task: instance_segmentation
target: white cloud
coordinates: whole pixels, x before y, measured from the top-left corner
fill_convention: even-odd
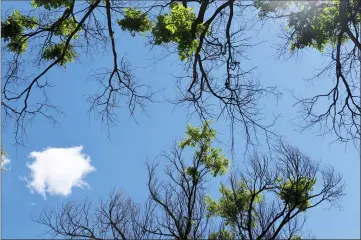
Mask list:
[[[1,155],[1,164],[0,162],[1,169],[8,170],[7,166],[6,168],[5,165],[7,165],[10,163],[10,159],[5,156],[6,155]]]
[[[72,187],[89,187],[89,185],[83,180],[87,174],[96,170],[90,163],[91,159],[83,153],[82,154],[83,146],[75,146],[77,147],[63,148],[50,148],[45,149],[41,152],[31,152],[29,157],[36,160],[26,166],[31,170],[30,179],[25,178],[31,191],[39,194],[46,198],[46,194],[55,195],[68,196],[72,191]]]

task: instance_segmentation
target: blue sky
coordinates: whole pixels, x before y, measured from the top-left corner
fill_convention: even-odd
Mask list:
[[[175,80],[170,74],[181,73],[181,68],[176,56],[172,56],[154,66],[149,67],[156,52],[151,52],[144,46],[145,42],[140,36],[133,38],[126,34],[118,35],[119,51],[127,54],[128,60],[138,67],[135,72],[140,80],[151,85],[154,90],[167,89],[156,96],[158,103],[150,103],[147,108],[148,116],[136,111],[136,123],[125,109],[118,110],[119,124],[111,129],[110,139],[108,139],[106,129],[102,129],[101,122],[92,115],[85,115],[89,105],[85,95],[97,92],[98,86],[88,82],[89,69],[96,69],[111,63],[110,55],[106,55],[100,60],[95,56],[91,59],[69,65],[65,70],[59,68],[53,69],[46,77],[56,86],[50,90],[49,95],[53,104],[60,106],[66,115],[59,117],[59,124],[54,126],[40,117],[28,127],[26,147],[15,148],[11,127],[2,133],[2,140],[10,159],[10,170],[2,175],[2,238],[38,238],[44,231],[43,227],[31,221],[31,216],[36,217],[45,206],[53,208],[65,201],[72,200],[79,201],[87,197],[96,203],[100,197],[105,197],[113,187],[121,188],[137,202],[141,203],[147,196],[145,160],[152,159],[171,146],[172,142],[183,136],[186,124],[199,124],[199,119],[187,117],[187,108],[175,107],[164,100],[164,96],[173,97],[177,94],[175,87]],[[315,137],[312,131],[300,133],[296,131],[290,120],[297,116],[297,109],[293,107],[294,99],[285,91],[277,106],[264,100],[266,114],[283,113],[276,126],[277,132],[282,135],[293,145],[316,160],[331,165],[343,175],[346,186],[346,194],[341,203],[342,210],[336,208],[328,209],[328,205],[323,205],[308,212],[308,219],[304,229],[319,238],[360,238],[360,164],[358,152],[352,145],[346,146],[340,143],[329,144],[335,136]],[[268,41],[249,50],[248,56],[251,60],[246,64],[250,66],[256,65],[255,75],[266,85],[278,85],[280,89],[290,89],[299,94],[311,94],[325,90],[330,79],[325,75],[312,86],[306,84],[303,79],[313,76],[315,68],[321,68],[325,61],[317,51],[306,51],[300,59],[291,59],[285,62],[274,59],[275,50],[272,46],[277,42],[276,32],[279,26],[276,24],[265,27],[257,38]],[[89,173],[83,180],[90,186],[82,188],[74,187],[67,197],[47,194],[46,200],[41,194],[30,191],[24,178],[30,179],[30,169],[26,166],[35,160],[28,157],[31,152],[41,152],[46,148],[67,148],[75,146],[83,146],[82,152],[92,159],[90,163],[96,170]],[[229,141],[229,128],[222,118],[212,125],[220,132],[220,140]],[[235,161],[243,161],[244,139],[241,133],[237,133],[236,140],[237,155]],[[24,7],[28,2],[18,2],[10,7]],[[11,4],[6,2],[2,4],[2,12],[6,11]],[[213,186],[211,190],[216,191],[219,186]],[[31,69],[35,74],[38,69]]]

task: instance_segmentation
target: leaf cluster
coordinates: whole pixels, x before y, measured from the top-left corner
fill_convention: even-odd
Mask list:
[[[209,169],[215,178],[218,175],[223,175],[227,170],[229,166],[229,159],[227,159],[220,148],[215,148],[211,147],[211,142],[215,139],[217,132],[213,129],[209,127],[210,121],[205,121],[202,127],[193,127],[189,125],[187,126],[186,135],[185,139],[179,143],[179,147],[182,149],[189,147],[193,148],[197,146],[198,148],[195,153],[195,158],[208,169]],[[187,172],[190,176],[198,176],[194,169],[188,169]]]
[[[61,58],[64,53],[63,57],[59,63],[61,66],[65,67],[67,63],[72,62],[74,62],[75,58],[77,55],[72,45],[69,44],[68,47],[65,42],[64,42],[57,44],[53,44],[45,48],[44,53],[43,51],[42,57],[46,60],[53,60]]]
[[[247,188],[246,183],[240,182],[237,187],[237,188],[233,190],[229,188],[222,184],[220,188],[221,197],[218,202],[212,199],[208,196],[206,196],[205,201],[206,201],[207,209],[209,213],[208,217],[214,216],[218,216],[225,219],[225,224],[233,226],[237,221],[240,215],[244,218],[247,217],[247,214],[252,195],[252,194]],[[261,203],[262,199],[262,194],[258,194],[254,197],[253,204]],[[243,219],[244,221],[247,219]]]
[[[313,186],[314,186],[316,182],[316,178],[311,179],[305,178],[307,177],[303,177],[297,180],[291,180],[285,181],[282,185],[281,190],[279,194],[279,196],[284,202],[290,206],[290,208],[297,208],[302,211],[305,211],[311,204],[309,200],[310,194],[313,190]]]
[[[197,19],[193,9],[188,7],[184,7],[182,4],[174,3],[171,6],[171,11],[166,14],[159,15],[155,24],[153,25],[152,21],[148,18],[146,14],[139,10],[132,8],[128,8],[124,10],[125,17],[117,22],[121,27],[123,31],[126,30],[130,32],[133,36],[138,32],[144,32],[151,31],[154,38],[154,44],[157,45],[172,43],[177,44],[179,56],[182,61],[187,60],[196,50],[199,43],[197,39],[196,39],[205,28],[203,23],[197,25],[195,34],[191,31],[193,22]]]
[[[48,10],[57,9],[63,7],[69,7],[71,6],[73,1],[71,0],[32,0],[31,3],[31,4],[34,8],[43,7]]]
[[[172,42],[178,44],[178,50],[180,58],[182,61],[186,60],[195,52],[198,45],[198,40],[194,38],[194,35],[191,30],[193,22],[197,19],[193,9],[188,7],[185,7],[181,4],[171,4],[171,12],[157,17],[157,22],[155,26],[152,31],[152,33],[155,39],[155,45],[160,45],[164,43],[168,43]],[[198,24],[196,31],[196,38],[204,29],[204,24]]]
[[[332,5],[325,7],[314,5],[307,5],[300,11],[290,16],[288,25],[290,29],[294,30],[296,35],[291,45],[291,50],[301,49],[307,47],[311,47],[316,49],[322,52],[327,44],[335,45],[337,41],[337,33],[340,29],[340,22],[339,17],[338,8],[336,4],[332,4]]]
[[[26,37],[24,35],[27,29],[34,29],[38,24],[38,20],[35,16],[31,17],[25,16],[19,10],[14,10],[13,14],[9,16],[6,20],[2,22],[1,32],[1,36],[5,42],[9,42],[7,45],[9,51],[17,53],[23,53],[26,51],[28,42]]]
[[[78,24],[75,19],[71,18],[67,18],[67,19],[60,21],[59,24],[57,24],[54,30],[54,34],[57,36],[63,36],[67,37],[70,36],[73,31],[77,28]],[[78,34],[74,34],[73,38],[76,39],[80,36]]]
[[[135,33],[139,32],[141,33],[149,31],[152,29],[153,24],[146,14],[139,10],[137,10],[133,8],[126,8],[128,9],[124,9],[125,18],[121,19],[122,20],[117,20],[117,22],[121,27],[123,31],[127,31],[131,32],[132,36],[135,36]]]
[[[278,12],[279,13],[290,12],[287,21],[287,29],[291,34],[292,38],[290,42],[290,47],[291,51],[308,47],[314,48],[322,52],[327,45],[336,45],[337,41],[337,35],[341,30],[342,25],[339,10],[339,4],[340,0],[336,0],[325,2],[308,2],[270,1],[263,1],[259,0],[254,3],[259,12],[259,16],[262,18]],[[342,41],[345,42],[349,39],[345,35]],[[355,5],[357,1],[350,1],[351,5]],[[360,22],[360,18],[356,21]]]
[[[225,229],[221,229],[220,231],[211,233],[208,237],[208,240],[234,240],[235,238],[234,234],[231,232]]]

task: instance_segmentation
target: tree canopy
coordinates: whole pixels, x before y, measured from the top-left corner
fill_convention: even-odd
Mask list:
[[[100,92],[89,99],[91,103],[90,110],[97,111],[108,126],[117,123],[115,109],[126,103],[132,115],[138,106],[145,110],[146,103],[152,101],[153,93],[150,87],[137,82],[129,67],[129,63],[118,55],[115,34],[120,31],[130,32],[131,35],[149,38],[153,46],[176,47],[180,60],[184,62],[185,72],[178,79],[179,96],[174,103],[187,104],[204,120],[223,115],[229,119],[232,127],[241,126],[246,134],[248,144],[258,139],[259,130],[269,137],[277,133],[272,129],[273,121],[266,125],[262,120],[262,112],[258,105],[258,100],[269,93],[279,97],[280,92],[271,86],[264,87],[252,77],[251,70],[242,68],[242,51],[252,46],[248,43],[251,26],[240,18],[251,9],[256,9],[260,19],[286,19],[287,24],[283,29],[282,39],[286,39],[285,46],[281,49],[281,53],[292,53],[309,47],[330,53],[330,63],[322,73],[334,67],[336,71],[334,88],[324,94],[311,97],[296,98],[303,112],[301,116],[304,129],[320,125],[323,133],[333,131],[341,141],[358,140],[360,133],[360,103],[358,74],[360,61],[357,51],[361,51],[359,27],[360,23],[360,1],[353,0],[341,1],[337,0],[313,2],[301,1],[256,1],[249,3],[232,0],[222,2],[213,0],[133,2],[103,0],[92,0],[77,2],[73,0],[40,1],[32,0],[31,5],[34,9],[26,13],[17,10],[6,16],[2,23],[2,37],[5,43],[4,47],[8,53],[3,88],[2,109],[6,117],[15,117],[16,128],[15,133],[17,143],[22,143],[22,136],[26,122],[38,115],[46,116],[51,121],[56,121],[51,112],[57,112],[58,108],[50,103],[47,97],[41,102],[32,100],[34,91],[43,91],[51,85],[45,79],[47,73],[57,65],[64,67],[80,58],[95,45],[104,47],[111,46],[113,66],[95,79],[104,87]],[[33,64],[44,66],[35,77],[22,76],[22,65],[29,66]],[[315,109],[324,98],[331,104],[324,112]],[[18,87],[17,82],[26,78],[24,88]],[[220,107],[214,107],[213,101],[219,101]],[[27,54],[29,47],[37,54]]]

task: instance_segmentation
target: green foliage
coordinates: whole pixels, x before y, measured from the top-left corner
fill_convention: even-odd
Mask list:
[[[117,20],[117,22],[121,27],[124,32],[126,30],[130,32],[134,37],[136,32],[144,32],[149,31],[152,29],[152,25],[153,25],[151,21],[147,16],[146,14],[139,10],[135,10],[134,8],[127,8],[129,9],[124,9],[125,16],[122,20]]]
[[[38,24],[38,19],[35,17],[30,17],[22,15],[19,10],[14,10],[13,14],[9,16],[6,20],[2,22],[1,35],[5,42],[9,42],[7,45],[9,51],[17,53],[23,53],[26,51],[28,42],[26,36],[24,36],[26,29],[34,29]]]
[[[55,33],[57,35],[69,36],[76,28],[77,26],[77,24],[73,18],[68,18],[70,19],[64,19],[66,20],[62,21],[59,27]]]
[[[185,140],[184,140],[179,143],[179,147],[182,149],[189,147],[193,148],[198,146],[195,155],[196,159],[201,163],[205,165],[205,167],[211,171],[214,177],[218,175],[223,175],[227,170],[229,165],[229,161],[222,153],[222,149],[216,148],[211,147],[211,143],[215,138],[217,132],[209,127],[210,122],[206,121],[202,127],[191,127],[189,124],[187,127]],[[196,176],[193,169],[188,169],[188,174],[192,176]]]
[[[54,60],[59,58],[62,56],[64,49],[66,45],[65,42],[63,42],[59,44],[55,44],[51,45],[44,50],[42,57],[46,60]],[[75,58],[77,55],[73,48],[73,46],[69,44],[69,45],[65,51],[64,57],[62,59],[59,63],[60,65],[65,67],[67,63],[72,62],[74,62]]]
[[[282,184],[280,194],[279,192],[279,197],[287,204],[292,208],[295,207],[302,211],[305,211],[310,205],[311,207],[310,201],[308,200],[311,192],[313,191],[313,187],[316,182],[316,178],[311,179],[305,178],[307,177],[303,177],[299,179],[297,180],[299,181],[294,180],[290,180],[286,181]]]
[[[193,178],[195,180],[193,181],[198,181],[199,179],[200,174],[199,173],[196,168],[192,167],[190,167],[186,169],[186,174]]]
[[[217,202],[212,199],[208,196],[206,196],[205,200],[207,207],[208,213],[208,217],[214,216],[218,216],[226,220],[225,221],[226,225],[232,225],[236,222],[240,215],[240,213],[244,213],[241,216],[246,217],[252,195],[250,191],[249,191],[244,183],[240,182],[237,187],[234,191],[227,187],[222,184],[220,189],[221,197],[219,201]],[[253,204],[261,203],[262,199],[262,194],[258,194],[254,197]]]
[[[73,18],[69,18],[64,20],[60,22],[59,23],[57,27],[56,27],[54,31],[55,35],[60,36],[70,36],[73,31],[77,28],[78,23]],[[78,34],[76,34],[72,37],[75,39],[78,38]]]
[[[155,45],[159,45],[172,42],[178,44],[178,50],[181,61],[187,60],[196,50],[198,45],[198,40],[194,38],[194,36],[191,31],[191,27],[196,18],[196,16],[192,8],[185,7],[181,4],[172,4],[170,13],[158,16],[156,24],[152,31],[155,41]],[[204,23],[198,25],[196,30],[195,37],[199,36],[204,29]]]
[[[259,9],[260,13],[259,12],[260,17],[264,17],[270,14],[278,12],[282,14],[287,10],[291,12],[288,17],[288,23],[287,28],[290,33],[292,33],[292,38],[290,44],[291,51],[308,47],[314,48],[322,52],[327,45],[334,46],[337,42],[337,36],[341,29],[341,25],[338,6],[340,0],[334,0],[327,2],[302,2],[276,1],[266,1],[258,0],[255,5]],[[342,42],[348,41],[348,37],[344,34]],[[356,20],[356,25],[361,21],[358,17]],[[358,2],[350,0],[351,5]]]
[[[291,45],[291,50],[300,49],[307,47],[312,47],[322,51],[327,44],[335,44],[337,40],[337,33],[340,29],[339,19],[338,12],[338,7],[334,5],[329,7],[322,8],[309,6],[302,11],[300,11],[292,15],[289,19],[289,27],[295,31],[296,31],[296,35]]]
[[[171,42],[177,44],[179,56],[182,61],[187,60],[196,50],[199,43],[197,38],[205,28],[203,23],[197,25],[196,32],[192,34],[191,30],[192,24],[196,18],[193,8],[187,8],[180,4],[175,3],[171,5],[171,10],[169,13],[157,16],[157,21],[154,27],[150,19],[142,11],[131,8],[124,10],[125,16],[123,19],[117,21],[123,30],[129,31],[134,37],[136,32],[142,32],[151,31],[154,38],[154,44],[157,45],[166,44]]]
[[[290,1],[275,1],[259,0],[255,0],[254,2],[255,6],[259,11],[259,17],[263,18],[271,13],[285,9],[289,8],[292,4],[292,2]]]
[[[225,229],[221,229],[220,231],[212,233],[209,235],[208,240],[234,240],[235,238],[234,234],[229,231]]]
[[[26,38],[19,36],[15,36],[17,37],[12,38],[10,42],[9,42],[7,46],[9,51],[21,54],[26,52],[27,48],[28,42]]]
[[[66,7],[70,7],[72,4],[73,0],[32,0],[31,3],[31,4],[34,8],[43,7],[48,10],[57,9],[57,8]]]

